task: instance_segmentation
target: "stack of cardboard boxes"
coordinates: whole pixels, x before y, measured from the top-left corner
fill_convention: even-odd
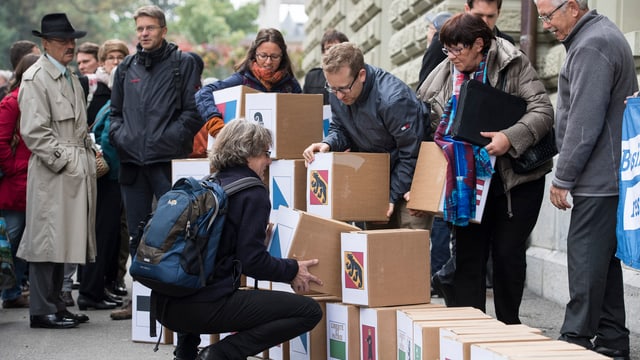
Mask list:
[[[529,349],[523,353],[533,353],[537,343],[555,344],[537,330],[522,326],[507,326],[476,309],[468,308],[450,308],[430,303],[430,254],[429,231],[405,229],[362,231],[351,222],[358,221],[385,221],[389,195],[389,155],[351,152],[317,154],[314,162],[306,167],[301,153],[311,143],[320,141],[326,131],[331,109],[322,106],[322,95],[255,93],[250,88],[240,87],[223,90],[225,94],[214,94],[227,122],[240,115],[261,122],[274,133],[273,163],[269,169],[268,182],[272,206],[271,221],[274,225],[268,249],[273,256],[302,260],[319,259],[319,264],[309,270],[324,281],[323,287],[313,284],[307,296],[314,297],[322,307],[325,316],[315,329],[255,356],[267,359],[305,359],[309,360],[342,359],[386,360],[391,359],[513,359],[514,346]],[[440,211],[444,173],[425,169],[443,168],[446,164],[439,149],[432,143],[423,143],[411,197],[414,208],[435,213]],[[188,176],[203,177],[209,174],[208,159],[174,160],[174,177]],[[289,284],[256,281],[247,278],[246,286],[293,292]],[[157,341],[148,337],[148,328],[138,326],[133,330],[134,341]],[[578,349],[556,345],[540,348],[542,352],[564,351],[578,354]],[[201,347],[222,339],[229,334],[203,335]],[[134,297],[144,295],[144,289],[134,288]],[[168,336],[162,342],[169,343],[174,340]],[[436,186],[429,185],[434,179]]]

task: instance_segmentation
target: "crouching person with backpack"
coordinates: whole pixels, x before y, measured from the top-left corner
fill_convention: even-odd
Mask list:
[[[195,294],[184,297],[171,297],[153,292],[157,318],[162,324],[178,333],[178,342],[174,354],[179,360],[208,359],[244,359],[313,329],[322,317],[322,310],[314,299],[292,293],[264,290],[240,290],[240,276],[244,274],[256,279],[290,283],[297,293],[308,291],[310,282],[322,284],[321,280],[309,272],[309,267],[317,264],[317,260],[300,261],[272,257],[267,251],[265,240],[271,206],[267,189],[263,186],[253,186],[229,196],[226,219],[218,247],[215,269],[206,286],[198,290]],[[265,171],[271,162],[269,148],[272,143],[272,136],[269,130],[255,122],[238,119],[228,123],[219,134],[209,157],[212,167],[217,171],[216,178],[223,186],[245,177],[263,178]],[[205,348],[198,354],[197,347],[200,342],[199,334],[212,334],[234,332],[221,341]]]

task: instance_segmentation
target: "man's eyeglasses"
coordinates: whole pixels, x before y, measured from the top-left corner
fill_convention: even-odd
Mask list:
[[[277,61],[281,59],[283,55],[279,54],[272,54],[272,55],[261,53],[257,53],[256,56],[256,58],[262,61],[267,61],[265,60],[270,59],[273,61]]]
[[[565,1],[548,14],[546,15],[542,15],[538,16],[538,19],[545,23],[549,24],[552,20],[553,15],[561,8],[569,2],[567,1],[569,0]]]
[[[265,153],[265,154],[269,159],[271,156],[271,152],[270,150],[266,150]]]
[[[136,32],[138,33],[149,32],[153,32],[162,28],[162,26],[154,25],[150,25],[146,26],[141,26],[136,28]]]
[[[342,93],[344,95],[350,93],[355,82],[358,77],[357,75],[350,84],[349,86],[336,88],[332,87],[328,83],[325,83],[325,89],[330,93],[336,94],[338,92]]]
[[[442,52],[446,55],[452,54],[454,56],[459,56],[466,46],[461,46],[463,47],[458,47],[454,48],[444,47],[442,48]]]

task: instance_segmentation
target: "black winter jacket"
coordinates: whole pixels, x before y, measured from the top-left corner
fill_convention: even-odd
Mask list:
[[[116,70],[111,98],[111,113],[110,140],[117,150],[122,163],[134,164],[139,166],[162,162],[167,162],[173,159],[187,157],[192,151],[194,136],[204,124],[197,112],[194,96],[199,87],[200,81],[195,62],[191,56],[181,54],[179,62],[180,79],[182,84],[179,95],[177,90],[173,72],[174,62],[172,53],[179,50],[176,45],[165,41],[160,49],[145,53],[139,44],[138,50],[128,68],[124,60]],[[181,109],[177,108],[176,96],[181,96]]]

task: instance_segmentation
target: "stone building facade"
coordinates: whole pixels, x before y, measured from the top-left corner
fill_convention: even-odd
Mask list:
[[[351,41],[357,43],[363,50],[366,62],[390,71],[413,88],[417,82],[422,56],[427,46],[425,15],[429,12],[449,11],[453,13],[462,11],[465,0],[306,0],[305,10],[309,18],[305,28],[306,36],[303,44],[305,55],[302,65],[305,71],[320,65],[320,40],[325,29],[334,28],[345,33]],[[528,253],[527,287],[536,293],[564,305],[569,299],[566,269],[566,238],[570,213],[556,210],[550,203],[546,195]],[[565,50],[550,33],[545,33],[537,19],[537,12],[531,0],[504,0],[497,27],[515,38],[517,44],[521,42],[521,24],[529,19],[535,19],[537,28],[533,35],[524,40],[535,43],[535,62],[538,72],[554,102],[558,72],[565,56]],[[589,6],[613,20],[626,35],[640,69],[640,0],[590,0]],[[637,314],[640,310],[640,271],[624,268],[627,314]],[[636,316],[627,316],[628,327],[634,332],[640,332],[640,318]],[[527,7],[534,13],[527,17]]]

